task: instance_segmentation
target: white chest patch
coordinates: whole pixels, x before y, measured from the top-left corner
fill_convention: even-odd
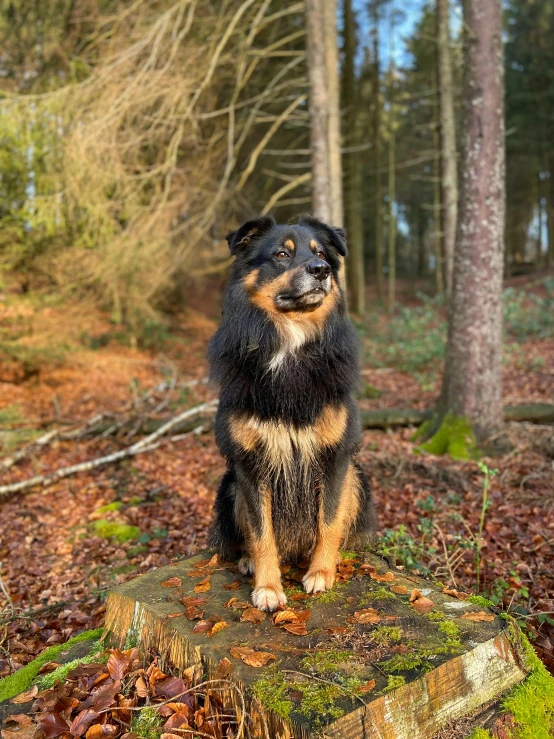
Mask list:
[[[292,320],[285,319],[279,327],[279,331],[281,338],[281,346],[273,356],[270,362],[269,366],[272,371],[278,370],[283,364],[288,355],[294,354],[307,341],[312,337],[313,332]]]

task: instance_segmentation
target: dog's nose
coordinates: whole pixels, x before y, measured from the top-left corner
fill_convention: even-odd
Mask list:
[[[322,281],[331,273],[331,268],[329,264],[325,261],[321,259],[311,259],[306,266],[306,270],[318,280]]]

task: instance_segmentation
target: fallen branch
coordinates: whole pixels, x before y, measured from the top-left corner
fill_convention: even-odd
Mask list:
[[[88,471],[107,464],[142,453],[154,450],[159,446],[158,439],[172,429],[178,426],[186,420],[204,413],[212,412],[216,409],[218,401],[214,400],[197,406],[181,413],[165,423],[154,432],[129,447],[109,455],[74,465],[62,468],[48,475],[38,475],[31,478],[7,485],[0,486],[0,495],[5,495],[41,485],[45,487],[58,480],[83,471]]]
[[[361,416],[363,429],[382,429],[397,426],[419,425],[433,416],[434,411],[430,409],[421,411],[414,409],[384,409],[373,411],[362,411]],[[505,406],[503,410],[504,420],[509,421],[540,423],[554,423],[554,405],[541,403],[529,403],[531,404],[511,405]]]

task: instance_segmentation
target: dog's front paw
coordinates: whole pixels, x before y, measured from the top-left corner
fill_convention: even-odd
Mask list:
[[[272,587],[256,587],[252,594],[252,602],[255,607],[261,610],[268,611],[273,611],[280,606],[284,606],[288,600],[281,588],[277,589]]]
[[[239,561],[237,565],[240,573],[245,576],[249,576],[254,574],[255,570],[253,561],[250,556],[244,555]]]
[[[304,589],[307,593],[311,593],[324,592],[330,589],[333,585],[335,581],[335,570],[322,570],[308,571],[302,581]]]

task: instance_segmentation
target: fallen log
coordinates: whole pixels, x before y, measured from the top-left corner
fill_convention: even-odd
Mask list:
[[[434,409],[421,410],[406,408],[395,409],[361,410],[362,428],[367,429],[382,429],[412,425],[416,426],[433,417]],[[511,405],[505,406],[503,410],[504,420],[510,422],[554,423],[554,405],[543,403],[527,403],[529,404]]]

